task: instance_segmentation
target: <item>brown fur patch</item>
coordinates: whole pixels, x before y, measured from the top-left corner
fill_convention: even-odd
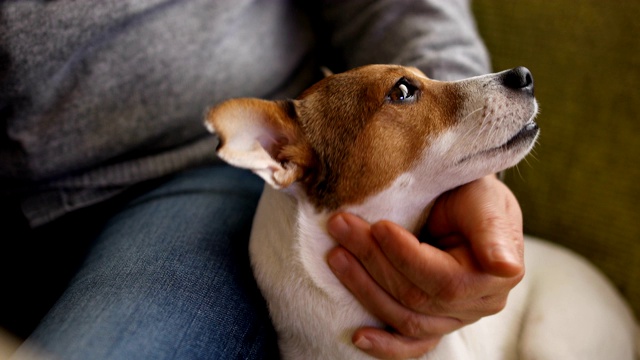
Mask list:
[[[452,83],[438,82],[417,76],[414,72],[402,67],[377,65],[359,68],[348,72],[327,77],[310,88],[301,95],[296,105],[300,124],[318,163],[309,169],[303,185],[310,199],[317,207],[334,210],[343,205],[360,203],[367,197],[383,189],[414,164],[431,138],[456,123],[459,101],[457,87]],[[403,76],[418,88],[415,99],[402,103],[394,103],[387,100],[387,94]]]

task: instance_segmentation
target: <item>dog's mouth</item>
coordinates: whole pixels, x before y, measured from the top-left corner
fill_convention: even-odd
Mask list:
[[[503,144],[471,155],[465,157],[458,162],[458,164],[463,163],[472,158],[479,156],[490,156],[496,153],[503,153],[515,148],[528,147],[536,138],[539,132],[539,126],[532,120],[526,124],[515,134]]]
[[[533,121],[528,123],[517,133],[504,144],[493,149],[498,149],[507,150],[514,147],[517,147],[523,144],[530,144],[537,135],[539,131],[538,125]],[[491,149],[487,151],[494,150]]]

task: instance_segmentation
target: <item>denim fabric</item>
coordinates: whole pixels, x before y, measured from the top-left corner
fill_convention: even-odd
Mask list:
[[[252,219],[262,188],[262,181],[248,172],[224,166],[218,166],[183,173],[131,201],[108,222],[91,247],[84,263],[62,296],[17,354],[24,355],[37,348],[45,354],[65,359],[272,359],[278,358],[275,334],[268,317],[267,309],[251,274],[247,248]]]

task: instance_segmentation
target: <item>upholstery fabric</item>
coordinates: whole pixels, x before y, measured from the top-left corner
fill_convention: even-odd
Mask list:
[[[523,211],[525,232],[551,240],[570,248],[589,259],[612,280],[634,309],[636,316],[640,316],[640,157],[640,92],[637,85],[640,80],[640,21],[640,1],[617,1],[583,0],[577,3],[570,0],[545,1],[527,0],[514,1],[500,0],[474,1],[474,9],[480,31],[487,44],[495,71],[523,65],[533,72],[536,93],[541,111],[537,119],[542,131],[539,143],[527,160],[507,173],[505,180],[518,197]]]

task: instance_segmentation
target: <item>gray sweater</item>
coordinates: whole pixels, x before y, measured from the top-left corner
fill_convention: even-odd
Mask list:
[[[319,66],[326,64],[336,72],[368,63],[395,63],[418,66],[430,77],[438,79],[455,79],[487,72],[489,68],[486,52],[477,34],[466,0],[307,1],[265,0],[116,0],[84,1],[59,0],[55,1],[0,1],[0,202],[18,204],[33,227],[42,225],[66,213],[107,199],[135,184],[189,168],[215,162],[215,141],[202,126],[202,115],[207,107],[230,97],[250,97],[272,98],[293,97],[317,79]]]

